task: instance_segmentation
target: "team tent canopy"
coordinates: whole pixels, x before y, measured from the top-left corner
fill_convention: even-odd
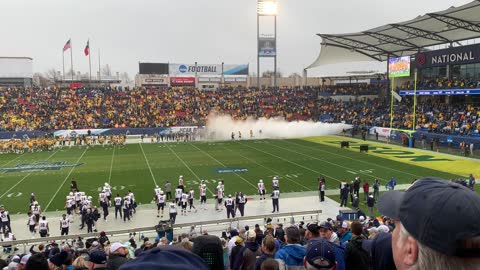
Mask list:
[[[307,69],[320,66],[343,62],[366,61],[386,61],[390,58],[415,54],[427,47],[444,44],[451,44],[456,42],[478,38],[480,37],[480,0],[477,0],[458,7],[452,7],[443,11],[422,15],[411,20],[399,23],[385,25],[362,32],[343,34],[316,34],[322,38],[320,55],[317,58]]]

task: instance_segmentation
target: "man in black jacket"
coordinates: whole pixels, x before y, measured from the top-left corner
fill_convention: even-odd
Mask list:
[[[128,261],[128,258],[126,257],[128,253],[127,246],[125,246],[118,242],[112,244],[109,251],[110,251],[109,256],[107,262],[107,269],[110,270],[115,270],[119,269],[122,265]]]
[[[361,223],[357,221],[353,221],[351,225],[352,238],[350,242],[346,245],[345,252],[345,258],[346,270],[369,270],[370,264],[371,259],[369,253],[362,248],[362,243],[365,238],[362,234],[363,227]]]

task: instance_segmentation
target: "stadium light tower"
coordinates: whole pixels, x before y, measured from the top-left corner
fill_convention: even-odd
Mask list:
[[[277,29],[276,22],[278,11],[278,2],[275,0],[257,0],[257,87],[260,88],[260,57],[274,57],[274,87],[276,87],[277,67],[276,41],[277,35]],[[269,16],[274,18],[274,37],[260,37],[260,16]]]

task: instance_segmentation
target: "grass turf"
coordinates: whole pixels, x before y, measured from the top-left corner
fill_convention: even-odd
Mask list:
[[[52,211],[63,209],[65,197],[68,193],[71,180],[76,180],[80,189],[97,200],[99,188],[106,182],[110,182],[114,196],[117,192],[123,195],[130,189],[134,192],[138,203],[150,203],[153,196],[153,189],[156,183],[163,188],[166,181],[170,180],[173,188],[178,182],[178,176],[183,174],[187,188],[193,187],[198,197],[198,185],[201,178],[206,180],[210,199],[219,179],[224,179],[227,194],[241,191],[249,195],[256,194],[256,184],[260,178],[266,183],[267,191],[271,191],[271,178],[279,175],[281,192],[300,192],[317,190],[317,176],[325,175],[328,189],[338,189],[340,181],[351,180],[356,176],[371,183],[377,177],[383,185],[392,176],[396,178],[398,184],[410,183],[415,179],[424,176],[437,176],[445,179],[466,177],[472,168],[466,160],[449,157],[450,161],[414,161],[419,158],[395,158],[399,150],[392,149],[393,156],[385,156],[385,153],[360,153],[353,147],[349,149],[340,149],[337,142],[344,139],[337,137],[315,137],[303,139],[176,143],[132,144],[121,147],[103,146],[85,147],[67,147],[49,152],[26,153],[21,155],[13,154],[0,155],[0,166],[4,172],[0,172],[0,201],[11,213],[26,212],[29,202],[29,196],[32,191],[44,210]],[[75,167],[51,168],[47,170],[38,170],[5,172],[5,168],[11,168],[23,164],[30,164],[43,161],[52,162],[65,162],[64,165],[81,164]],[[386,145],[376,144],[377,150]],[[456,161],[461,168],[456,168]]]

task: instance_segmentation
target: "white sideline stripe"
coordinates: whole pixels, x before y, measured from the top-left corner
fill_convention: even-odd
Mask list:
[[[171,152],[176,156],[178,160],[180,160],[185,167],[196,177],[199,182],[201,182],[201,178],[185,163],[183,159],[180,158],[176,152],[172,149],[171,148],[165,141],[164,143]],[[208,187],[207,185],[207,190],[212,194],[210,195],[215,195]]]
[[[143,149],[142,143],[139,144],[141,149],[147,165],[149,169],[151,175],[154,183],[156,187],[157,183],[153,173],[148,161],[148,160]]]
[[[258,165],[263,167],[277,175],[281,175],[280,173],[264,165],[259,163],[254,160],[247,157],[226,147],[222,145],[222,147],[231,152],[233,152],[242,157]],[[307,190],[311,191],[313,190],[301,184],[294,180],[290,179],[286,177],[283,179],[288,180],[302,187],[307,189]]]
[[[374,163],[373,163],[359,159],[357,159],[342,155],[332,152],[320,149],[314,147],[310,147],[305,145],[300,144],[289,141],[285,141],[285,142],[303,147],[312,149],[318,151],[326,153],[337,156],[356,161],[366,164],[379,167],[384,169],[393,171],[398,172],[403,174],[407,174],[419,178],[417,177],[422,177],[424,176],[417,175],[407,172],[388,167]]]
[[[76,167],[72,167],[68,174],[65,178],[61,185],[60,185],[58,189],[55,193],[52,198],[47,205],[43,211],[45,211],[46,212],[48,208],[55,198],[67,180],[70,176],[73,171]],[[76,162],[77,164],[88,150],[88,147],[87,147],[82,154],[78,159]]]
[[[24,155],[25,155],[25,152],[23,153],[20,155],[19,155],[15,158],[3,164],[2,163],[2,167],[9,164],[10,163],[18,159]]]
[[[27,177],[31,175],[34,171],[32,171],[26,175],[14,185],[3,194],[0,196],[0,200],[2,198],[17,186],[24,181]],[[46,160],[48,160],[59,151],[57,150],[53,152]],[[3,165],[9,164],[7,163]]]
[[[252,147],[247,144],[245,144],[241,143],[241,144],[253,149],[257,151],[262,152],[269,155],[279,159],[281,159],[297,166],[313,172],[323,175],[327,177],[335,180],[340,183],[342,182],[338,179],[332,176],[330,176],[324,173],[322,173],[313,169],[309,168],[297,163],[281,157],[270,153],[259,149],[257,148]]]
[[[193,144],[189,142],[190,146],[191,145],[203,153],[208,156],[213,160],[217,162],[219,164],[224,167],[228,167],[221,162],[206,152],[199,148]],[[256,186],[240,175],[236,173],[234,173],[235,175],[243,180],[247,183],[252,186],[256,189],[257,189],[257,186]]]
[[[114,157],[115,151],[115,146],[114,144],[112,156],[110,169],[108,182],[110,185],[112,172],[113,166]]]
[[[336,166],[342,168],[349,170],[352,170],[358,173],[358,174],[362,174],[371,177],[376,178],[383,181],[387,182],[387,180],[383,178],[375,176],[376,175],[361,172],[356,169],[337,164],[329,161],[305,154],[286,148],[278,146],[273,143],[274,144],[269,144],[271,145],[278,148],[301,155],[317,160]]]

